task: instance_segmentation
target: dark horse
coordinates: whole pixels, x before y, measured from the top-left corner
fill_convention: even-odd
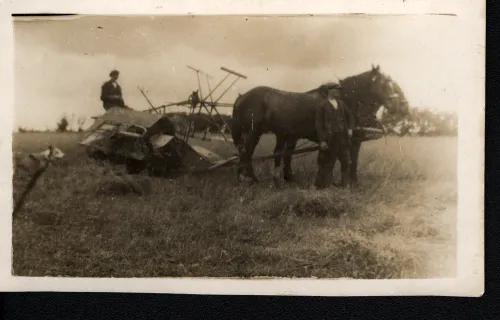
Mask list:
[[[278,176],[282,158],[284,159],[284,180],[293,181],[293,172],[291,166],[292,153],[295,149],[299,139],[306,139],[314,142],[318,142],[315,126],[316,107],[325,97],[327,86],[323,85],[315,89],[305,92],[288,92],[265,86],[255,87],[237,98],[233,110],[232,133],[233,141],[239,152],[240,162],[238,169],[239,178],[249,177],[256,183],[252,162],[253,154],[262,134],[270,131],[276,135],[276,142],[275,153],[285,153],[275,157],[275,177]],[[382,106],[391,114],[400,112],[398,94],[395,89],[392,79],[380,72],[380,67],[372,66],[371,70],[354,76],[338,80],[342,87],[342,99],[347,105],[355,117],[355,127],[370,127],[379,126],[375,115]],[[360,130],[354,130],[350,151],[351,156],[350,177],[351,182],[357,182],[357,168],[359,152],[365,134]]]

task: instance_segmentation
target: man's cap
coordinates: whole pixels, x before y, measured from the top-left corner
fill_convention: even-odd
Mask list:
[[[330,90],[335,90],[333,89],[341,90],[342,88],[342,87],[339,83],[333,82],[329,82],[320,86],[320,92],[321,90],[322,94],[327,95]]]
[[[111,76],[115,75],[119,75],[119,71],[117,70],[112,70],[109,75]]]

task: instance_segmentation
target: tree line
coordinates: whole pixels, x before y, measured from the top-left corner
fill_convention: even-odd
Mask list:
[[[386,115],[383,120],[384,124],[393,134],[402,135],[456,135],[458,128],[458,118],[456,113],[442,112],[436,112],[428,109],[410,108],[410,116],[406,119],[399,119]],[[211,117],[205,113],[199,113],[189,114],[185,112],[173,112],[165,114],[175,123],[180,127],[187,127],[188,122],[193,121],[194,125],[194,131],[198,133],[204,132],[208,129],[210,133],[215,133],[219,132],[219,128],[225,128],[225,133],[232,124],[232,117],[229,115],[214,115]],[[19,132],[38,132],[42,131],[49,132],[81,132],[85,131],[84,127],[88,119],[81,117],[76,118],[63,115],[57,122],[54,129],[38,130],[34,130],[22,127],[17,128]]]
[[[414,108],[410,108],[410,116],[404,119],[387,116],[383,121],[387,128],[393,130],[400,131],[400,135],[411,135],[456,136],[458,129],[458,117],[456,113],[448,112],[438,112],[428,109]],[[229,115],[214,116],[213,119],[206,114],[194,114],[190,115],[184,112],[179,112],[175,113],[171,113],[176,119],[183,118],[185,122],[194,121],[194,132],[203,132],[208,129],[212,132],[219,132],[218,127],[223,127],[224,123],[231,127],[232,121],[232,117]]]
[[[399,119],[387,115],[383,121],[392,134],[395,134],[401,136],[456,136],[458,132],[458,114],[451,112],[439,112],[428,109],[418,108],[411,108],[409,117],[403,119]]]

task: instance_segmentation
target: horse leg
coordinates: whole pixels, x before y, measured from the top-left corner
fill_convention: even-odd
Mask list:
[[[239,158],[238,164],[237,171],[238,182],[241,182],[244,178],[244,173],[245,167],[244,169],[245,164],[244,159],[245,161],[246,147],[245,148],[246,140],[246,136],[243,136],[243,138],[241,142],[237,145],[238,154]]]
[[[256,147],[260,139],[261,135],[260,131],[251,131],[247,136],[244,155],[243,164],[245,166],[246,170],[245,176],[252,179],[253,182],[258,182],[253,167],[253,154]]]
[[[349,178],[350,163],[351,163],[350,159],[351,149],[347,143],[348,142],[342,138],[344,137],[340,137],[338,143],[337,154],[338,152],[338,158],[341,164],[341,187],[346,187],[351,184],[350,183]]]
[[[284,164],[284,179],[289,182],[294,182],[295,180],[294,174],[292,169],[291,166],[292,156],[297,144],[297,140],[288,140],[286,143],[285,147]]]
[[[280,173],[281,161],[283,157],[281,154],[275,156],[274,161],[275,164],[274,171],[273,175],[276,183],[280,180]],[[280,153],[284,150],[285,145],[285,141],[284,137],[280,135],[276,135],[276,145],[274,151],[275,154]]]
[[[356,142],[351,145],[350,150],[350,155],[351,160],[350,169],[350,179],[353,184],[357,184],[358,183],[357,174],[357,170],[359,155],[360,148],[361,146],[361,142]]]

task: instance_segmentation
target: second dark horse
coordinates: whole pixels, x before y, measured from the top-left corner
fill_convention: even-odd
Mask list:
[[[263,133],[271,132],[276,135],[275,153],[285,153],[275,157],[275,178],[280,168],[282,157],[284,161],[284,179],[290,181],[294,179],[291,165],[292,153],[295,149],[298,140],[303,139],[318,142],[315,126],[316,107],[324,97],[326,87],[324,85],[307,92],[290,92],[264,86],[255,87],[237,98],[233,110],[232,133],[233,141],[239,152],[240,162],[238,169],[239,178],[249,178],[256,183],[257,179],[254,173],[252,162],[253,153]],[[339,81],[342,86],[342,99],[347,105],[355,117],[355,127],[366,126],[370,127],[378,126],[375,115],[382,105],[391,114],[408,112],[407,108],[401,108],[399,102],[403,98],[395,91],[392,79],[380,72],[380,66],[372,66],[371,70]],[[357,167],[360,148],[364,133],[359,130],[355,130],[350,149],[351,158],[350,175],[351,182],[357,183]]]

